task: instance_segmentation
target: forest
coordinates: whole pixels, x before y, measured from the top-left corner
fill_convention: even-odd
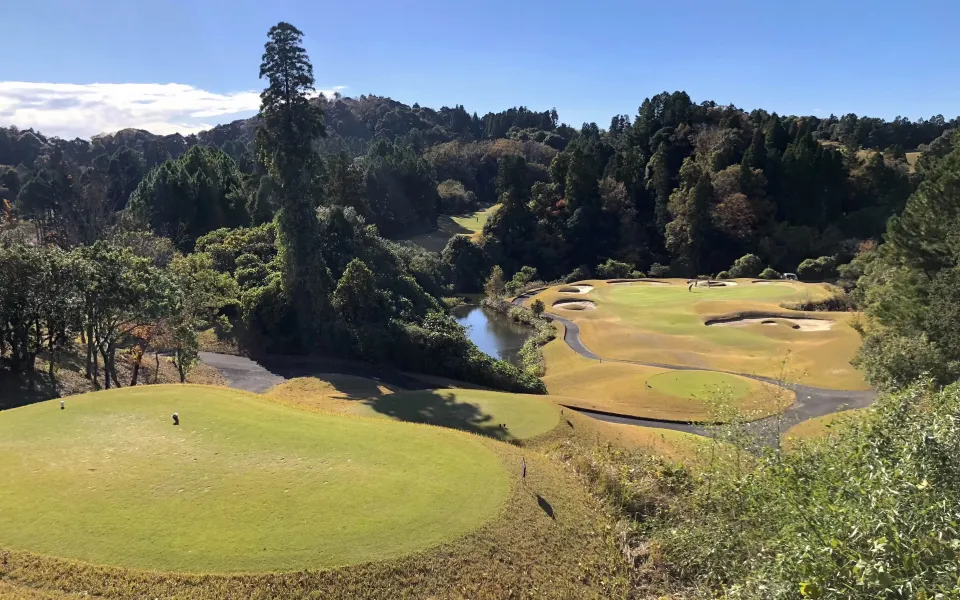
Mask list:
[[[709,430],[709,456],[684,464],[602,442],[589,419],[562,404],[551,435],[524,449],[522,479],[553,469],[586,486],[585,514],[604,517],[607,532],[590,531],[612,555],[621,580],[571,565],[570,578],[619,590],[624,597],[843,598],[957,598],[958,571],[960,354],[960,120],[785,115],[692,98],[680,90],[639,99],[635,115],[613,115],[608,123],[563,124],[557,111],[516,107],[480,115],[460,105],[433,109],[372,95],[314,95],[314,71],[297,28],[283,21],[269,30],[259,74],[264,86],[259,114],[193,135],[159,135],[132,129],[69,141],[11,125],[0,131],[0,375],[54,388],[62,371],[75,370],[96,390],[156,382],[163,356],[183,383],[212,337],[233,342],[239,355],[321,357],[447,378],[491,390],[545,394],[543,355],[522,367],[484,355],[450,313],[464,295],[481,293],[535,325],[539,345],[557,333],[541,300],[520,308],[504,299],[545,282],[654,277],[779,279],[788,272],[807,282],[828,283],[829,300],[801,304],[803,312],[846,311],[862,343],[853,362],[880,396],[861,420],[796,450],[756,445],[744,416]],[[577,542],[593,521],[569,525],[564,494],[552,495],[559,509],[525,487],[526,519]],[[406,239],[436,230],[446,217],[495,208],[474,236],[452,235],[441,252],[428,251]],[[498,557],[474,573],[458,558],[447,568],[489,580],[486,568],[517,567]],[[418,562],[415,571],[391,571],[405,585],[428,578]],[[515,544],[539,560],[540,548],[520,529]],[[271,573],[257,597],[273,597],[282,577]],[[93,567],[84,574],[96,586],[114,585]],[[183,576],[201,585],[219,586],[215,576]],[[248,578],[235,597],[250,597]]]
[[[460,105],[436,110],[377,96],[311,98],[312,66],[295,40],[283,49],[297,59],[295,70],[264,62],[261,73],[269,83],[259,115],[186,137],[129,130],[69,141],[12,126],[0,130],[0,191],[5,281],[36,281],[42,292],[29,295],[27,286],[4,286],[12,312],[1,319],[0,342],[14,370],[31,369],[38,352],[51,354],[79,334],[87,345],[86,373],[97,381],[99,361],[109,373],[117,349],[164,347],[191,364],[197,344],[188,332],[214,326],[233,329],[245,347],[276,353],[325,353],[457,374],[512,389],[537,390],[538,383],[519,370],[481,355],[446,314],[444,297],[479,291],[495,266],[517,286],[535,278],[547,281],[601,276],[752,277],[795,272],[804,280],[844,279],[852,290],[857,275],[879,278],[872,263],[887,258],[900,229],[892,229],[878,251],[892,216],[891,229],[920,218],[907,198],[933,188],[953,153],[957,119],[885,120],[848,114],[841,117],[788,116],[691,99],[685,92],[664,92],[643,100],[635,115],[614,115],[605,129],[592,122],[575,127],[560,122],[556,110],[534,111],[521,106],[479,116]],[[429,253],[401,239],[436,228],[438,216],[464,213],[495,204],[500,205],[475,239],[455,235],[441,253]],[[125,326],[101,333],[97,295],[134,298],[141,315],[113,319]],[[298,97],[277,99],[271,91],[286,80],[297,81]],[[306,119],[306,133],[283,131],[283,119]],[[189,323],[172,323],[184,306],[193,306]],[[441,355],[458,364],[438,369],[432,357]],[[872,302],[862,289],[845,301]],[[915,327],[938,334],[915,317]],[[43,322],[45,311],[62,322]],[[106,276],[113,290],[98,288]]]

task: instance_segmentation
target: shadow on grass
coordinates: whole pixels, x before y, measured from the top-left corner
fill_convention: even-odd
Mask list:
[[[494,416],[485,413],[476,405],[465,402],[458,402],[452,393],[441,393],[432,389],[396,395],[385,395],[363,401],[377,412],[403,421],[428,424],[452,428],[479,434],[503,441],[513,442],[517,441],[510,433],[506,424],[493,422]]]
[[[551,504],[544,498],[538,493],[536,495],[538,505],[551,519],[555,519],[555,515],[554,510]]]

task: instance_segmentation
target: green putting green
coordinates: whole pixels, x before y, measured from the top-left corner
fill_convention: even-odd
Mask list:
[[[666,395],[682,398],[706,399],[711,396],[723,396],[731,400],[738,400],[745,397],[755,389],[751,384],[750,380],[740,377],[716,372],[679,370],[662,373],[649,378],[647,382],[652,389]]]
[[[204,386],[143,386],[66,398],[66,411],[54,400],[0,413],[0,546],[119,567],[194,572],[259,572],[331,567],[401,556],[456,538],[495,518],[510,495],[511,483],[499,457],[476,438],[444,429],[393,422],[314,413],[286,407],[251,394]],[[174,426],[170,415],[179,412],[180,426]]]

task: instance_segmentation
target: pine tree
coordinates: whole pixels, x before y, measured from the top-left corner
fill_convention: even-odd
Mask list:
[[[313,68],[305,50],[301,45],[302,32],[288,23],[281,22],[270,29],[260,69],[260,77],[268,79],[269,85],[261,94],[260,125],[255,140],[260,160],[276,185],[279,208],[277,215],[277,243],[282,267],[284,295],[294,306],[299,324],[299,330],[304,338],[311,337],[327,304],[327,293],[332,285],[331,276],[321,256],[315,211],[322,191],[317,184],[320,169],[319,158],[313,150],[314,141],[325,135],[323,112],[319,105],[309,102],[308,94],[314,90]]]

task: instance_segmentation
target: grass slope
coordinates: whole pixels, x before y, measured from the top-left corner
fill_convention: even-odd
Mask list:
[[[276,405],[252,394],[200,386],[146,386],[67,398],[67,410],[61,411],[55,401],[0,412],[0,546],[98,563],[145,569],[208,572],[276,571],[338,566],[406,555],[461,536],[497,516],[509,495],[511,484],[496,455],[474,438],[446,430],[391,422],[316,414]],[[182,425],[174,428],[169,415],[178,411]]]
[[[794,395],[771,385],[745,378],[699,371],[678,371],[614,362],[600,362],[582,357],[567,346],[561,333],[543,348],[547,371],[543,379],[553,400],[564,405],[638,417],[679,421],[712,421],[723,420],[715,407],[711,407],[712,401],[722,401],[732,408],[756,418],[774,414],[793,402]]]
[[[387,418],[409,422],[422,423],[463,430],[505,441],[529,439],[547,432],[556,427],[559,421],[559,408],[540,396],[470,389],[448,389],[401,391],[368,379],[339,375],[323,375],[313,378],[301,378],[286,382],[268,391],[267,397],[301,408],[361,416]]]
[[[830,414],[808,420],[791,427],[783,435],[785,443],[788,447],[794,442],[802,440],[810,440],[824,438],[857,421],[867,414],[870,409],[852,409]]]
[[[669,280],[670,285],[631,284],[619,285],[599,281],[589,282],[596,288],[577,299],[589,299],[597,305],[596,310],[566,311],[556,308],[549,309],[578,323],[582,342],[595,353],[605,358],[709,368],[774,377],[782,376],[784,358],[789,354],[786,378],[813,386],[836,389],[867,389],[862,375],[849,364],[860,344],[859,336],[850,325],[855,316],[851,313],[805,313],[809,316],[836,321],[828,331],[798,331],[785,326],[774,327],[758,324],[735,327],[705,326],[705,321],[711,318],[749,311],[770,312],[800,316],[806,314],[784,309],[781,304],[826,297],[831,293],[825,285],[782,282],[772,284],[738,280],[736,286],[688,289],[684,280]],[[550,308],[558,300],[571,297],[554,287],[536,296]]]
[[[204,574],[147,571],[98,566],[15,550],[0,551],[0,598],[62,599],[89,596],[115,599],[163,598],[167,600],[272,600],[280,598],[419,599],[491,599],[516,598],[591,599],[626,598],[629,586],[627,565],[620,554],[613,517],[578,482],[565,458],[570,442],[592,445],[599,442],[599,422],[567,411],[564,425],[533,441],[533,447],[519,448],[486,438],[435,429],[439,436],[473,440],[492,453],[515,485],[500,515],[469,534],[423,551],[390,560],[370,562],[332,569],[314,569],[290,573]],[[337,417],[341,420],[413,430],[433,428]],[[482,479],[465,486],[471,494],[485,494]],[[443,512],[423,518],[426,524],[447,518]],[[527,462],[527,478],[520,482],[521,457]],[[388,544],[394,532],[383,528],[379,535]],[[385,504],[404,501],[402,497],[392,496],[383,500]],[[297,412],[276,406],[276,411]],[[304,418],[317,417],[304,412]],[[384,454],[393,450],[383,446]],[[475,469],[471,461],[465,468]]]

